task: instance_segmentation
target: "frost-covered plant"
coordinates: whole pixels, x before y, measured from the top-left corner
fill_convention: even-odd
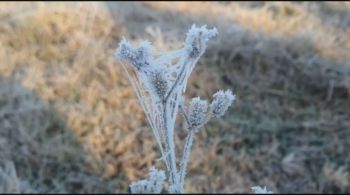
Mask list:
[[[254,186],[256,187],[251,187],[251,189],[254,193],[255,194],[273,194],[273,192],[272,191],[268,191],[266,188],[266,186],[263,188],[262,188],[259,186]]]
[[[136,194],[141,194],[146,193],[144,194],[155,193],[161,193],[163,186],[164,181],[166,177],[164,171],[155,169],[153,166],[150,170],[150,175],[149,179],[141,180],[131,183],[130,186],[131,193]]]
[[[215,117],[220,117],[224,115],[228,108],[232,103],[234,100],[235,96],[233,96],[231,91],[228,91],[230,90],[223,92],[225,91],[220,90],[213,95],[214,99],[212,103],[211,104],[211,114]]]
[[[187,107],[184,103],[184,95],[188,79],[195,65],[201,56],[205,51],[208,41],[216,36],[218,32],[215,28],[208,30],[206,26],[198,27],[193,25],[187,34],[183,48],[174,51],[166,52],[158,52],[152,51],[151,44],[147,41],[141,42],[138,48],[134,48],[125,38],[120,42],[116,52],[116,58],[120,60],[144,110],[147,118],[152,130],[166,166],[166,171],[169,184],[168,192],[173,193],[183,193],[184,187],[184,180],[186,173],[194,134],[199,132],[199,129],[213,117],[220,117],[224,115],[228,108],[234,101],[235,97],[230,90],[224,91],[221,90],[214,94],[213,100],[209,105],[206,100],[202,100],[198,97],[192,99]],[[132,193],[161,193],[163,182],[166,177],[162,174],[163,172],[152,169],[150,179],[131,183],[130,188]],[[176,161],[174,138],[174,129],[177,115],[179,111],[183,116],[187,124],[187,129],[188,133],[184,146],[182,158],[178,169]]]

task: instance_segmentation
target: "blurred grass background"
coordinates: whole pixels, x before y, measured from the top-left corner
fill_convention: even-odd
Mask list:
[[[262,185],[277,193],[341,193],[350,192],[350,157],[347,150],[350,144],[350,3],[346,2],[66,2],[0,2],[0,192],[97,193],[125,193],[130,182],[147,176],[150,166],[162,164],[155,160],[160,157],[155,142],[135,95],[120,65],[114,58],[114,51],[120,39],[124,36],[135,44],[144,39],[150,40],[157,50],[165,51],[181,47],[186,33],[192,24],[216,26],[219,32],[218,38],[210,43],[205,54],[200,60],[190,78],[186,98],[197,96],[208,99],[219,89],[231,89],[238,95],[235,104],[223,118],[211,121],[195,139],[185,191],[196,193],[248,193],[251,186]],[[178,126],[179,135],[175,143],[182,148],[182,128]]]

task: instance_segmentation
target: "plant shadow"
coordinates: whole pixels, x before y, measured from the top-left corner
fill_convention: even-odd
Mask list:
[[[86,158],[87,154],[79,142],[71,129],[66,125],[62,116],[54,107],[47,102],[43,100],[33,91],[22,86],[20,82],[5,76],[0,76],[0,135],[1,139],[0,146],[0,153],[1,163],[8,162],[13,163],[20,185],[18,187],[19,192],[34,193],[50,193],[83,192],[87,193],[104,191],[101,179],[86,171],[88,167]]]

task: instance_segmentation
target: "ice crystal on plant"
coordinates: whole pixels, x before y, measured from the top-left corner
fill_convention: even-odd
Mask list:
[[[154,193],[158,194],[161,193],[163,187],[164,181],[166,177],[164,171],[162,170],[158,170],[153,167],[150,170],[150,175],[149,179],[140,180],[136,182],[131,183],[130,186],[131,193],[136,194],[145,194]]]
[[[192,98],[192,100],[190,103],[188,112],[189,118],[189,120],[191,127],[196,129],[204,125],[206,113],[207,112],[208,104],[206,100],[200,100],[199,96],[195,98]]]
[[[262,188],[259,186],[254,186],[256,187],[251,187],[251,189],[254,193],[255,194],[273,194],[273,192],[272,191],[268,191],[266,188],[266,186],[263,188]]]
[[[185,47],[190,57],[191,58],[195,58],[203,54],[205,50],[207,42],[212,38],[215,37],[218,33],[216,28],[210,29],[210,30],[206,28],[206,25],[203,26],[199,28],[194,25],[193,24],[187,35],[185,43]]]
[[[235,95],[232,94],[232,91],[228,90],[224,92],[223,90],[220,90],[213,95],[214,99],[211,104],[211,114],[215,117],[220,117],[224,115],[228,108],[232,104],[235,99]]]
[[[149,82],[148,87],[151,89],[148,89],[154,93],[151,94],[156,94],[160,99],[164,99],[167,93],[169,87],[169,83],[164,74],[162,71],[156,70],[158,71],[152,72],[150,73],[148,77]]]
[[[138,48],[134,48],[127,40],[123,39],[119,44],[119,46],[116,53],[116,57],[124,61],[133,65],[138,69],[141,69],[148,66],[149,64],[149,60],[150,46],[151,46],[150,42],[146,41],[141,42],[139,47]]]

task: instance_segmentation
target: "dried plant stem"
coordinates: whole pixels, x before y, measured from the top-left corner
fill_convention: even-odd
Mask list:
[[[180,166],[180,190],[183,191],[184,185],[184,180],[186,172],[188,162],[190,158],[190,154],[193,141],[194,130],[189,129],[189,134],[187,136],[184,148],[183,155]]]
[[[174,138],[173,133],[174,127],[171,127],[169,121],[168,122],[169,115],[173,112],[168,112],[169,101],[174,91],[178,85],[181,79],[185,79],[183,77],[187,63],[184,63],[188,60],[184,60],[181,70],[170,90],[166,96],[162,103],[163,105],[163,116],[165,132],[167,132],[166,135],[167,148],[167,152],[169,152],[167,158],[166,158],[168,162],[170,170],[171,184],[172,185],[178,187],[175,189],[179,190],[178,188],[179,184],[178,182],[176,162],[175,149]]]
[[[178,188],[180,188],[180,184],[179,177],[177,177],[177,171],[175,151],[174,136],[174,127],[169,123],[171,122],[167,119],[170,119],[172,115],[173,117],[177,114],[173,112],[176,110],[171,110],[171,112],[168,111],[169,104],[170,102],[169,101],[172,96],[177,90],[175,90],[185,79],[188,73],[187,74],[186,69],[189,70],[187,66],[193,66],[193,65],[196,61],[197,60],[192,60],[187,57],[187,58],[181,60],[183,61],[179,63],[182,64],[181,69],[178,75],[176,75],[176,79],[162,102],[163,108],[163,114],[164,126],[166,134],[167,150],[167,158],[166,158],[168,162],[170,171],[171,185],[176,186],[176,192],[180,193],[182,190]],[[175,94],[176,97],[183,94]],[[176,109],[177,105],[172,109]],[[191,71],[192,67],[190,70]]]
[[[168,119],[167,105],[167,101],[163,101],[163,114],[164,126],[166,134],[167,150],[167,158],[166,158],[168,162],[170,171],[169,170],[170,174],[171,181],[170,179],[171,185],[178,186],[176,185],[177,179],[176,175],[177,171],[176,164],[175,149],[173,132],[173,128],[170,127],[167,119]]]

